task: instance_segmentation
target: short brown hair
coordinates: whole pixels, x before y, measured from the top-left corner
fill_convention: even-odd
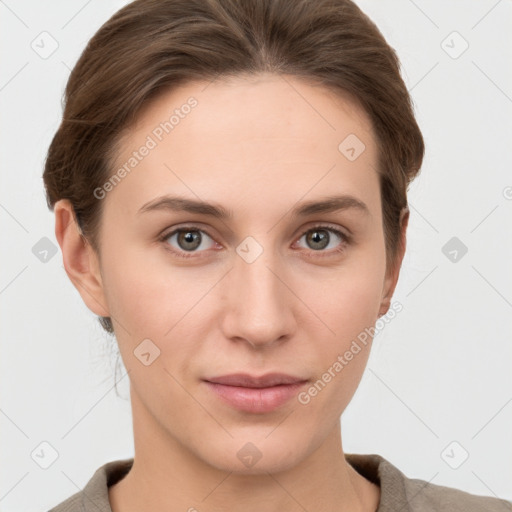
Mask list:
[[[401,246],[400,213],[407,204],[407,191],[409,184],[419,172],[424,154],[424,141],[414,116],[411,98],[401,76],[399,58],[373,22],[351,0],[136,0],[116,12],[92,37],[72,71],[65,90],[63,119],[49,147],[43,175],[48,206],[51,210],[58,199],[70,199],[83,235],[99,255],[98,233],[103,203],[92,192],[105,183],[113,171],[116,144],[122,132],[134,122],[144,106],[158,94],[189,81],[267,72],[290,75],[324,85],[331,90],[347,93],[357,99],[371,119],[379,150],[379,177],[388,269],[394,262]],[[110,317],[100,317],[100,324],[112,334],[113,328]]]

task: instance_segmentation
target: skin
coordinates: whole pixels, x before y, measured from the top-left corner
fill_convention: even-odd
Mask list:
[[[129,374],[136,461],[126,477],[108,489],[113,512],[150,510],[251,511],[376,511],[381,490],[354,470],[343,457],[340,417],[355,393],[367,363],[372,339],[306,406],[293,399],[268,414],[244,413],[220,401],[200,379],[239,372],[261,375],[276,370],[316,381],[349,348],[352,341],[389,309],[403,256],[401,251],[394,266],[387,268],[377,167],[377,147],[371,123],[365,112],[350,98],[295,78],[265,74],[210,83],[188,83],[153,100],[122,139],[115,165],[122,166],[158,124],[193,96],[199,104],[104,198],[99,257],[80,235],[68,200],[61,200],[55,205],[56,231],[67,274],[92,312],[112,318],[122,359]],[[165,193],[216,203],[233,211],[233,219],[221,220],[197,213],[161,211],[137,214],[142,205]],[[353,209],[294,218],[289,212],[299,202],[322,199],[333,194],[350,194],[367,204],[369,215]],[[187,247],[175,236],[159,242],[158,236],[193,222],[203,241],[188,260],[174,255],[168,247],[187,254]],[[340,253],[334,250],[344,243],[332,231],[322,232],[331,238],[327,247],[318,249],[307,233],[315,225],[327,223],[353,236]],[[348,134],[356,134],[366,147],[357,159],[350,161],[337,148]],[[249,264],[235,250],[248,235],[256,239],[264,252]],[[142,340],[150,338],[161,354],[146,367],[133,353]],[[256,464],[246,468],[236,453],[250,441],[262,456]],[[408,217],[402,223],[404,241]]]

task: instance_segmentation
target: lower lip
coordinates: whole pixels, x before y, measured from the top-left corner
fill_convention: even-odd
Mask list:
[[[307,383],[306,381],[292,384],[281,385],[263,388],[252,388],[224,385],[205,381],[209,388],[223,400],[241,411],[253,413],[265,413],[270,412],[285,404],[297,394],[297,391]]]

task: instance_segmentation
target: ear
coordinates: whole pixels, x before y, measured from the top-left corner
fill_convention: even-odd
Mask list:
[[[401,212],[400,219],[401,248],[398,253],[394,264],[387,270],[383,286],[383,294],[381,304],[378,317],[385,315],[389,309],[391,301],[399,276],[399,274],[406,248],[406,233],[409,217],[409,211],[408,207],[404,207]]]
[[[110,316],[104,295],[99,263],[97,255],[83,235],[76,219],[74,209],[68,199],[62,199],[54,204],[55,220],[55,235],[62,252],[65,271],[87,306],[95,314],[101,316]]]

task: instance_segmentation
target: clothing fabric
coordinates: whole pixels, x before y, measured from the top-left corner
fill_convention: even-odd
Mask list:
[[[433,484],[420,479],[408,478],[397,468],[382,456],[375,454],[345,454],[347,462],[359,473],[380,487],[381,493],[379,505],[376,512],[429,512],[433,511],[452,512],[512,512],[512,502],[493,497],[475,495],[454,488]],[[110,461],[98,468],[84,488],[53,508],[48,512],[112,512],[108,497],[108,487],[122,479],[131,469],[134,458]]]

